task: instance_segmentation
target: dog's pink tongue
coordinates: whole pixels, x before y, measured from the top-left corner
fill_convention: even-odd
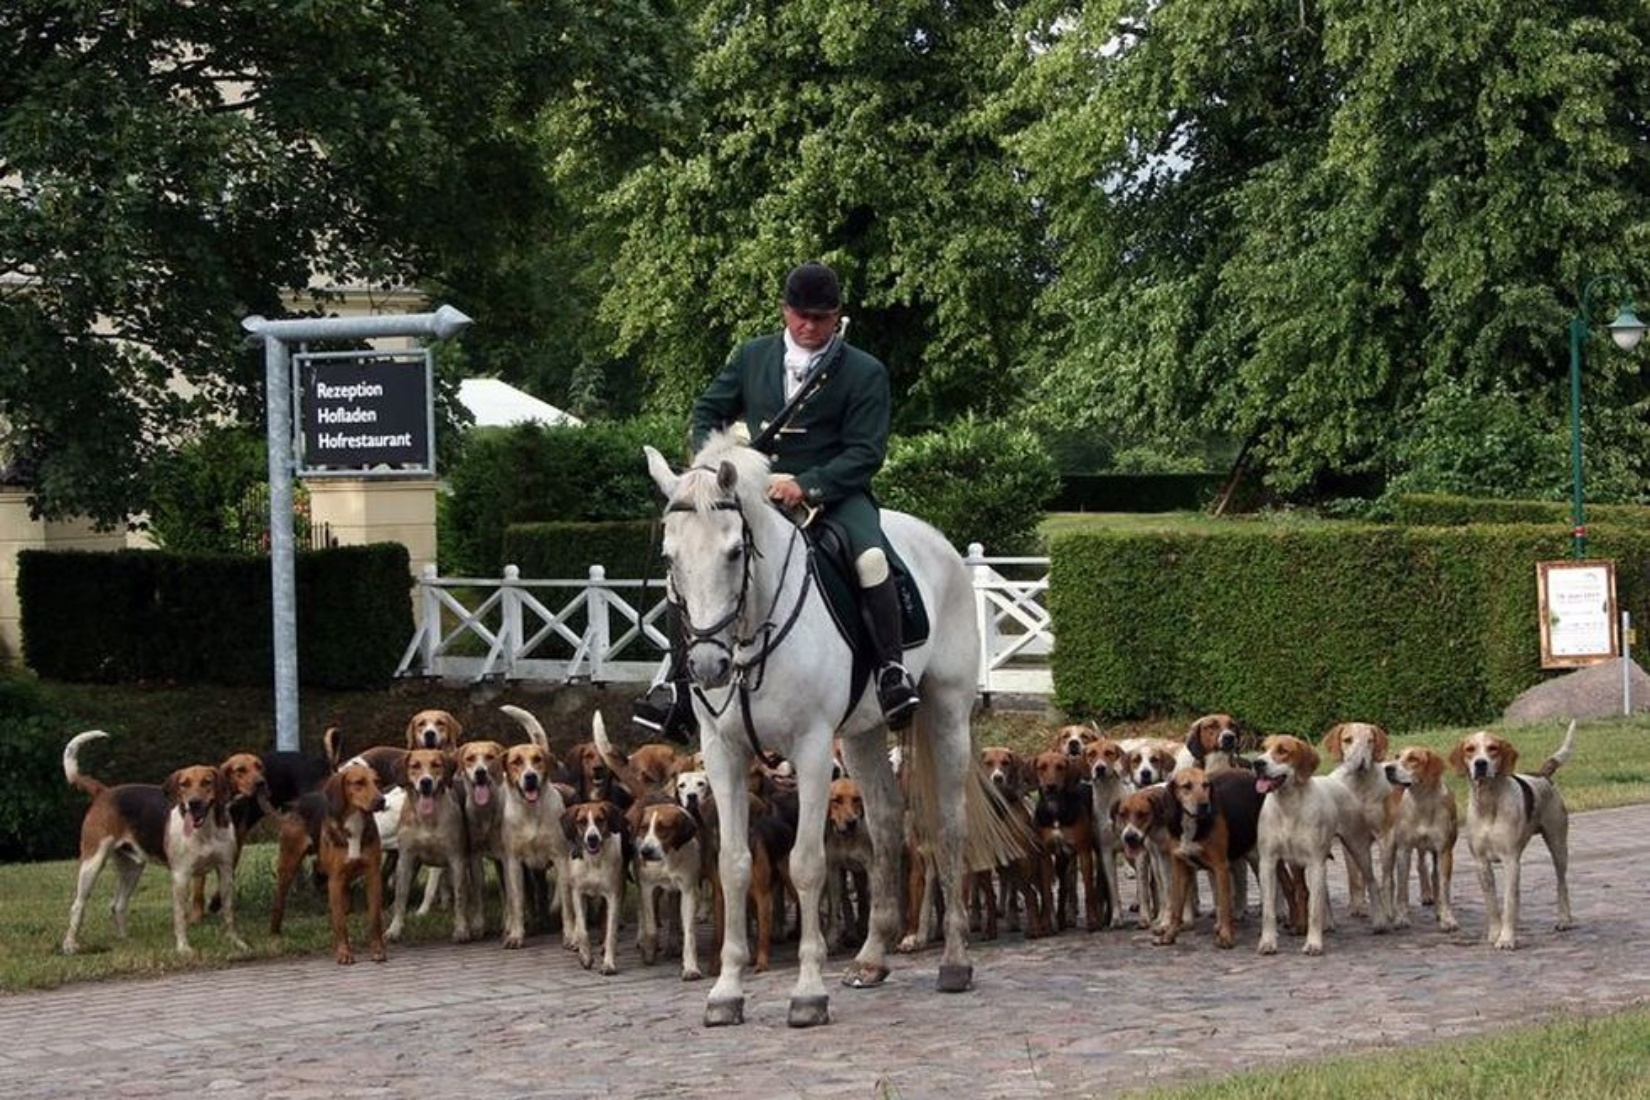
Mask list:
[[[426,794],[421,794],[418,800],[418,813],[422,816],[433,816],[436,810],[436,802],[433,796]]]
[[[197,823],[191,814],[186,811],[182,813],[182,821],[183,833],[186,838],[191,836],[196,829]]]
[[[530,803],[536,803],[539,799],[540,791],[536,788],[523,791],[526,800]]]
[[[490,785],[478,785],[475,789],[475,801],[478,806],[485,806],[489,804],[491,795],[491,789]]]
[[[1273,781],[1268,777],[1262,777],[1256,778],[1255,785],[1257,792],[1264,795],[1270,792],[1274,785]]]

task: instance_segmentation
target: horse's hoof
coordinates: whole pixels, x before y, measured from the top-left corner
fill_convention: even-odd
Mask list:
[[[967,992],[972,986],[973,967],[968,964],[942,964],[938,970],[937,988],[939,992],[946,993]]]
[[[819,1026],[829,1022],[828,1003],[828,995],[793,997],[790,1002],[787,1023],[791,1028],[805,1028]]]
[[[879,987],[888,977],[890,972],[887,967],[856,963],[849,967],[842,977],[842,984],[850,988],[861,989]]]
[[[704,1021],[705,1027],[713,1027],[737,1025],[744,1023],[744,998],[740,997],[723,1000],[708,1001],[705,1010]]]

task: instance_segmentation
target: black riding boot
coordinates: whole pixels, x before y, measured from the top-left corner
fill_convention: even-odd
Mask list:
[[[862,617],[871,640],[875,662],[875,683],[880,705],[890,729],[901,730],[909,724],[920,699],[910,674],[902,664],[903,652],[901,634],[902,615],[894,580],[891,576],[875,586],[861,589],[860,602]]]
[[[662,738],[681,744],[688,744],[698,731],[690,694],[691,682],[687,667],[686,648],[677,611],[672,607],[667,613],[667,627],[670,644],[669,662],[665,677],[632,705],[632,723],[641,735],[650,739]]]

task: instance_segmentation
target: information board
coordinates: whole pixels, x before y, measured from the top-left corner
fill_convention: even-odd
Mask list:
[[[1563,560],[1537,563],[1537,576],[1542,668],[1580,667],[1616,657],[1620,652],[1619,620],[1615,582],[1615,562],[1606,560]]]
[[[351,476],[433,474],[432,358],[428,348],[403,351],[381,351],[302,353],[293,356],[296,367],[297,411],[300,426],[298,468],[306,477],[343,473]]]

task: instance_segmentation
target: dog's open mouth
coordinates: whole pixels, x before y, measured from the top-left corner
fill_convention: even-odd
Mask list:
[[[1258,793],[1264,795],[1283,786],[1283,778],[1274,777],[1265,773],[1257,773],[1255,787]]]
[[[205,822],[209,809],[209,804],[199,801],[192,801],[187,803],[182,807],[183,811],[184,832],[186,836],[190,834]]]

